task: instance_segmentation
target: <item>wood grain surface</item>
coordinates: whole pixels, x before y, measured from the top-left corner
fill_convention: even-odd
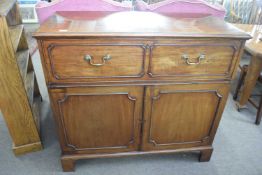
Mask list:
[[[202,84],[200,85],[188,85],[148,86],[146,90],[145,100],[144,117],[145,123],[143,133],[143,151],[150,150],[174,149],[208,145],[213,139],[216,128],[215,126],[220,120],[228,94],[228,84]]]
[[[40,132],[39,115],[40,104],[39,101],[34,99],[36,97],[41,101],[41,97],[36,80],[30,55],[28,50],[28,46],[19,12],[18,5],[15,0],[1,0],[0,3],[0,62],[0,108],[7,125],[10,134],[13,142],[13,151],[16,156],[30,152],[37,151],[42,149],[39,132]]]
[[[100,36],[115,36],[113,37],[122,36],[140,36],[144,37],[147,36],[180,37],[198,37],[234,38],[245,39],[250,38],[250,36],[232,25],[227,23],[220,19],[215,17],[203,15],[198,16],[190,14],[161,14],[149,12],[138,12],[132,11],[134,12],[59,12],[44,23],[43,23],[39,29],[34,35],[36,37],[77,37]]]
[[[236,71],[246,41],[250,36],[224,21],[208,16],[199,16],[191,17],[187,15],[163,14],[144,12],[125,12],[117,13],[101,12],[59,12],[45,22],[34,35],[38,40],[43,67],[59,134],[59,138],[62,151],[61,163],[64,171],[73,171],[76,160],[88,158],[117,157],[121,156],[192,151],[200,151],[199,161],[210,161],[213,149],[212,144],[222,115],[229,91],[229,84]],[[104,62],[102,58],[106,55],[110,55],[111,59]],[[84,59],[87,54],[91,56],[93,62]],[[103,64],[98,66],[93,64]]]
[[[0,106],[9,130],[11,136],[13,140],[14,146],[14,152],[18,154],[25,153],[22,151],[16,151],[16,148],[20,148],[26,152],[29,152],[36,149],[34,145],[33,147],[28,150],[24,145],[29,145],[34,143],[38,143],[40,139],[38,134],[33,115],[31,112],[31,108],[28,102],[28,100],[24,86],[23,80],[21,78],[19,69],[11,41],[9,38],[8,30],[5,18],[1,17],[0,20],[0,42],[1,47],[6,49],[0,49],[0,60],[1,58],[0,71],[1,78],[0,81]],[[37,144],[37,148],[38,150],[42,148],[41,144]]]

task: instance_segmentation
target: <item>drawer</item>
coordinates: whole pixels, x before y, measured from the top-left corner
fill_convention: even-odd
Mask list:
[[[233,69],[237,60],[238,54],[237,46],[232,45],[220,44],[200,43],[202,44],[194,44],[190,45],[182,44],[156,44],[151,46],[150,53],[149,76],[154,77],[194,77],[199,78],[204,77],[212,79],[216,77],[230,78],[234,69]]]
[[[73,42],[53,44],[48,45],[47,49],[48,59],[44,60],[48,63],[48,68],[52,75],[51,76],[57,80],[73,80],[89,78],[100,78],[133,77],[142,77],[144,73],[145,47],[141,44],[104,44],[106,43],[98,44],[89,44],[81,43]]]

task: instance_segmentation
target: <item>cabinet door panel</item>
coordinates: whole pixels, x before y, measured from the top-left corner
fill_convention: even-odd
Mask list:
[[[87,88],[66,90],[66,92],[53,92],[52,97],[57,116],[56,117],[58,123],[61,131],[60,136],[61,137],[63,150],[70,151],[70,150],[89,153],[94,153],[137,150],[139,143],[140,124],[139,120],[141,119],[142,98],[143,88],[137,87],[129,87],[99,88]]]
[[[212,141],[225,104],[225,100],[228,93],[228,85],[208,85],[186,85],[160,86],[148,87],[146,91],[145,108],[145,122],[143,138],[143,150],[164,149],[170,149],[181,148],[205,145],[209,145]]]

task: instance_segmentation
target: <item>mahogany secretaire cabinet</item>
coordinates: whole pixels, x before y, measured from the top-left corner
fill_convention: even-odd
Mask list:
[[[60,144],[62,149],[62,165],[64,171],[73,171],[75,161],[81,159],[103,157],[111,157],[142,154],[167,153],[193,151],[200,151],[200,161],[208,161],[212,153],[212,143],[221,118],[228,95],[230,82],[236,71],[243,49],[245,42],[250,36],[218,18],[203,15],[177,14],[158,14],[147,12],[121,12],[117,13],[101,12],[59,12],[45,22],[34,35],[37,39],[51,103],[59,133]]]

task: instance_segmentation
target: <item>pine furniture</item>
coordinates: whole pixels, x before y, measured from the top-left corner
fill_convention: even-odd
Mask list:
[[[213,150],[212,143],[222,115],[229,91],[230,82],[236,71],[245,43],[250,36],[218,18],[201,14],[192,16],[188,14],[159,14],[148,12],[58,12],[40,26],[39,30],[33,36],[37,38],[49,94],[59,134],[59,138],[62,151],[62,166],[64,171],[74,171],[75,160],[90,158],[98,158],[148,154],[200,151],[200,161],[209,161]]]
[[[246,107],[246,102],[250,101],[250,97],[255,86],[261,74],[262,70],[262,41],[260,40],[262,31],[262,26],[260,25],[239,24],[235,24],[235,26],[250,34],[253,38],[248,41],[245,46],[245,51],[249,53],[252,57],[249,65],[248,68],[244,68],[247,70],[243,70],[242,78],[244,82],[243,81],[243,86],[239,96],[238,102],[236,103],[237,105],[238,110],[240,110]],[[262,113],[262,108],[261,110],[262,103],[262,99],[259,105],[254,105],[256,106],[258,110],[256,120],[256,124],[260,124]],[[237,95],[236,94],[235,99],[237,99]],[[238,89],[236,93],[238,94]],[[242,84],[241,82],[240,80],[240,84]],[[251,99],[251,103],[253,103],[252,101]]]
[[[257,125],[259,125],[261,121],[262,115],[262,94],[251,94],[249,98],[248,97],[248,102],[257,109],[257,111],[255,123]],[[248,71],[249,66],[247,65],[242,65],[244,66],[240,66],[241,71],[240,75],[235,92],[233,98],[234,100],[238,100],[238,97],[240,93],[241,89],[241,88],[244,84],[245,79]],[[260,99],[257,104],[252,98],[252,97],[256,96],[260,97]],[[260,72],[260,74],[257,80],[260,83],[262,83],[262,72]],[[240,109],[237,105],[239,113],[241,109],[241,107]]]
[[[27,43],[24,30],[24,27],[21,23],[21,19],[18,6],[15,0],[1,0],[0,3],[0,75],[0,108],[2,112],[13,141],[13,150],[16,156],[25,153],[40,150],[42,149],[39,133],[40,129],[40,124],[39,113],[41,102],[41,95],[39,91]]]

